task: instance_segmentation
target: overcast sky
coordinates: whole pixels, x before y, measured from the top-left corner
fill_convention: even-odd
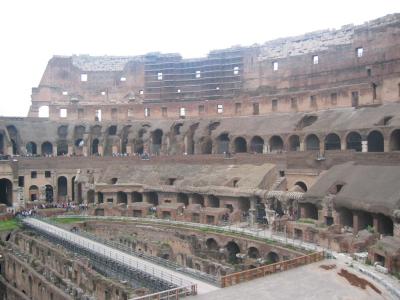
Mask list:
[[[26,116],[30,103],[31,88],[38,85],[49,59],[54,55],[88,54],[93,55],[138,55],[150,52],[179,52],[185,57],[196,57],[205,56],[210,50],[230,47],[234,45],[251,45],[280,37],[291,36],[322,29],[337,28],[349,23],[358,24],[391,13],[400,12],[400,0],[371,1],[367,0],[294,1],[282,0],[277,1],[259,0],[204,0],[200,1],[182,0],[108,0],[2,0],[0,4],[0,72],[1,98],[0,115],[13,116]]]

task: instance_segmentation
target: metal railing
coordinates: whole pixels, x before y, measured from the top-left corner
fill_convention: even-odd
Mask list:
[[[193,283],[184,279],[156,268],[151,265],[144,263],[139,260],[135,260],[132,256],[110,247],[93,241],[47,223],[31,218],[23,219],[23,224],[40,231],[56,237],[66,242],[71,243],[92,252],[107,258],[122,266],[127,266],[141,272],[145,273],[150,277],[156,278],[159,280],[169,283],[169,287],[177,287],[186,288],[190,294],[193,290],[197,290],[197,288],[192,288]],[[190,290],[187,289],[191,286]]]
[[[319,261],[324,259],[324,252],[318,252],[292,259],[279,262],[263,266],[256,268],[243,271],[226,275],[221,277],[221,287],[226,287],[238,284],[247,281],[273,274],[277,272],[281,272],[304,265]]]

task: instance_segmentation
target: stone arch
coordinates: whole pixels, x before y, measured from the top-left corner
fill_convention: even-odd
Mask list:
[[[133,191],[131,195],[132,197],[132,202],[143,202],[143,197],[142,193],[134,191],[134,193]]]
[[[306,218],[311,219],[318,220],[318,209],[316,205],[311,203],[302,203],[301,205],[301,209],[300,209],[302,213],[301,216],[302,218]]]
[[[75,155],[82,156],[83,154],[83,150],[85,142],[84,141],[82,138],[79,138],[75,140],[74,145],[74,149]]]
[[[187,194],[182,193],[178,193],[177,196],[177,201],[178,203],[182,203],[187,207],[189,204],[189,198]]]
[[[33,185],[29,187],[29,200],[32,201],[39,200],[39,190],[38,186],[34,185]]]
[[[383,152],[384,150],[384,139],[383,135],[380,131],[374,130],[368,134],[367,141],[368,139],[368,152]]]
[[[32,155],[36,155],[37,153],[37,147],[36,143],[35,143],[31,141],[26,144],[26,148],[27,154]]]
[[[229,145],[230,141],[228,133],[221,133],[217,138],[217,152],[218,154],[229,153]]]
[[[95,194],[94,190],[91,189],[87,191],[87,203],[91,204],[95,203]]]
[[[116,125],[112,125],[108,127],[107,131],[108,135],[116,135],[117,133],[117,127]]]
[[[45,105],[41,106],[40,106],[38,110],[38,117],[41,118],[48,118],[49,116],[49,106]]]
[[[247,144],[246,140],[242,137],[236,137],[234,141],[234,147],[235,153],[246,153],[247,151]]]
[[[167,243],[163,243],[160,248],[157,256],[167,260],[173,260],[174,256],[172,247],[168,244]]]
[[[68,182],[66,177],[64,176],[60,176],[57,180],[57,186],[58,200],[61,201],[65,201],[67,200],[68,188]]]
[[[283,150],[284,144],[282,138],[279,136],[275,135],[270,138],[269,143],[270,152],[278,152]]]
[[[240,253],[240,249],[239,245],[235,242],[233,241],[231,241],[227,243],[225,247],[227,251],[227,258],[230,263],[235,264],[238,262],[237,254]]]
[[[294,185],[299,187],[305,192],[307,192],[308,189],[307,184],[302,181],[297,181]]]
[[[57,143],[57,156],[69,155],[68,154],[68,144],[66,140],[59,140]]]
[[[53,151],[53,145],[48,141],[44,142],[43,142],[41,146],[41,151],[42,155],[52,155]]]
[[[329,133],[325,138],[325,150],[341,150],[341,142],[340,138],[337,134],[333,133]]]
[[[220,206],[220,199],[217,197],[213,195],[209,195],[208,198],[208,207],[210,207],[219,208]]]
[[[46,202],[51,203],[54,201],[54,191],[52,186],[50,185],[45,185],[45,198]]]
[[[288,140],[289,144],[289,151],[299,151],[300,149],[300,139],[298,135],[291,135]]]
[[[198,204],[202,206],[203,208],[204,206],[204,197],[201,195],[196,193],[192,195],[192,204]]]
[[[68,135],[68,125],[62,125],[58,127],[57,132],[59,138],[62,139],[66,139]]]
[[[206,241],[206,247],[208,251],[219,251],[220,247],[217,242],[214,238],[208,238]]]
[[[393,130],[390,136],[390,150],[393,151],[400,151],[400,129],[395,129],[397,130]]]
[[[201,154],[212,154],[212,142],[211,138],[207,137],[206,138],[202,138],[200,144]]]
[[[354,150],[357,152],[361,152],[362,150],[362,139],[361,135],[357,132],[351,132],[347,134],[346,139],[346,149],[350,150]]]
[[[279,262],[279,256],[276,252],[272,251],[271,251],[266,255],[266,259],[268,263],[274,263]]]
[[[305,147],[307,151],[313,151],[320,150],[320,141],[318,137],[314,134],[310,134],[306,137],[305,142]]]
[[[99,140],[100,139],[97,138],[93,139],[91,149],[91,154],[94,155],[99,155]]]
[[[151,147],[151,151],[154,155],[155,154],[159,155],[161,151],[162,141],[163,136],[163,132],[161,129],[157,129],[151,133],[151,143],[152,141]]]
[[[148,192],[147,195],[148,203],[150,203],[154,206],[157,206],[159,204],[158,195],[156,192]]]
[[[256,259],[260,258],[260,254],[259,250],[255,247],[249,247],[248,252],[248,257],[252,259]]]
[[[250,144],[251,152],[256,153],[263,153],[264,145],[264,139],[259,136],[254,136],[251,140]]]
[[[122,204],[120,203],[127,204],[127,194],[125,192],[119,191],[117,193],[117,204]]]

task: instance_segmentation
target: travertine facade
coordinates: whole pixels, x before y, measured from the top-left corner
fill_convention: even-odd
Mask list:
[[[319,31],[297,37],[285,38],[249,47],[236,47],[211,52],[206,58],[184,59],[178,54],[151,53],[135,57],[54,56],[49,62],[38,87],[32,89],[32,103],[27,118],[0,118],[0,201],[3,205],[0,215],[46,203],[83,203],[89,205],[89,214],[144,217],[151,215],[159,218],[211,224],[247,222],[252,225],[267,222],[272,229],[285,232],[288,236],[316,243],[340,251],[354,252],[369,251],[369,259],[385,266],[392,272],[399,272],[400,226],[400,190],[398,186],[400,157],[400,14],[394,14],[357,26],[349,25],[337,30]],[[390,251],[382,251],[382,245],[390,245]],[[200,264],[202,270],[208,272],[208,264]]]

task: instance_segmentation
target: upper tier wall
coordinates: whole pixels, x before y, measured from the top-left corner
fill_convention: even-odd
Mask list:
[[[206,58],[184,59],[178,54],[163,54],[155,53],[133,57],[102,57],[80,56],[65,57],[55,56],[49,62],[38,87],[32,89],[32,103],[29,116],[38,116],[40,106],[50,105],[50,119],[60,119],[62,109],[67,109],[66,119],[96,120],[96,110],[100,110],[104,120],[122,120],[152,118],[196,117],[203,115],[222,115],[226,116],[260,114],[271,112],[312,111],[337,107],[361,106],[400,100],[400,14],[394,14],[357,26],[345,26],[338,30],[328,30],[310,33],[302,36],[280,39],[249,47],[238,47],[210,52]]]

